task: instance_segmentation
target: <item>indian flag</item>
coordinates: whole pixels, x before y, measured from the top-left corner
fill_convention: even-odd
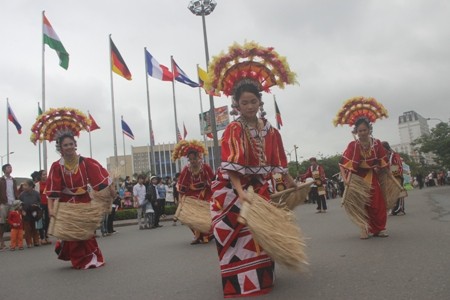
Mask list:
[[[57,34],[56,33],[48,20],[44,14],[43,17],[43,40],[44,44],[46,44],[51,48],[55,50],[60,60],[60,66],[65,69],[67,70],[68,69],[69,61],[69,55],[67,51],[66,51]]]

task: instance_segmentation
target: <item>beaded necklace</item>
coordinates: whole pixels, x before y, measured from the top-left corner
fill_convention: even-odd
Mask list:
[[[246,119],[245,119],[241,117],[239,120],[243,127],[245,132],[246,138],[251,147],[252,151],[256,156],[258,160],[258,165],[265,165],[266,162],[265,155],[263,139],[261,132],[261,126],[259,120],[257,119],[256,127],[250,127]],[[255,132],[255,136],[252,136],[251,131],[250,133],[251,128]]]
[[[68,158],[64,158],[64,166],[66,170],[72,173],[76,173],[78,169],[79,163],[79,157],[77,154],[69,159]]]

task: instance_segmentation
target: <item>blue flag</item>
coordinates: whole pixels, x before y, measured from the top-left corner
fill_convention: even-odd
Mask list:
[[[197,83],[188,78],[187,74],[177,65],[173,58],[172,57],[173,74],[174,72],[175,80],[176,80],[180,82],[195,88],[201,86]]]
[[[132,131],[126,122],[122,119],[121,121],[122,129],[123,134],[127,135],[129,137],[134,140],[134,136]]]

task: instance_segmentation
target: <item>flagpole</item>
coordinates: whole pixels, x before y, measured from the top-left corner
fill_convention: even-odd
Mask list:
[[[127,176],[127,165],[126,160],[125,145],[125,137],[124,139],[125,134],[123,133],[123,129],[122,131],[123,145],[123,152],[124,164],[125,172],[125,176]],[[123,122],[123,116],[122,114],[121,119]]]
[[[150,145],[149,166],[149,171],[151,172],[153,166],[156,168],[155,158],[154,147],[153,132],[152,125],[151,113],[150,100],[149,92],[148,75],[148,65],[146,55],[147,48],[145,47],[144,46],[145,67],[146,88],[147,103],[148,117],[149,127]]]
[[[46,109],[46,104],[45,81],[45,54],[44,33],[44,26],[45,10],[43,10],[42,13],[42,105],[43,103],[42,109],[45,113]],[[45,140],[44,139],[42,143],[43,157],[43,167],[46,172],[47,170],[47,145]]]
[[[10,99],[6,98],[7,102],[6,113],[6,125],[7,141],[6,145],[7,147],[6,151],[7,163],[9,163],[9,152],[10,154],[9,147],[9,131],[8,114],[9,100]]]
[[[167,174],[167,162],[165,152],[165,143],[163,143],[163,150],[164,166],[164,172],[166,176]],[[162,175],[161,173],[160,175]]]
[[[173,175],[173,169],[172,162],[170,158],[171,158],[171,153],[172,155],[171,150],[171,143],[169,143],[169,158],[170,174],[171,178]]]
[[[115,121],[115,115],[114,100],[113,79],[112,64],[111,53],[111,34],[109,34],[109,52],[110,70],[110,74],[111,94],[112,116],[113,128],[113,134],[114,148],[115,164],[116,168],[119,168],[119,164],[117,150],[116,126]]]
[[[273,95],[274,102],[275,120],[275,124],[277,124],[277,129],[280,129],[279,126],[277,118],[277,112],[276,97],[274,93]]]
[[[42,170],[41,159],[41,143],[38,142],[38,152],[39,166],[39,170]],[[40,114],[40,104],[38,101],[38,117]]]
[[[88,132],[89,136],[89,144],[90,154],[90,158],[92,158],[92,152],[91,137],[91,131],[90,127]],[[88,109],[87,113],[88,111],[88,116],[90,116],[90,113]]]
[[[159,173],[163,172],[162,171],[161,155],[161,146],[162,145],[158,144],[158,148],[159,164],[159,171],[160,169]],[[155,171],[155,175],[158,175],[157,171],[156,173]]]
[[[176,144],[179,142],[178,139],[178,134],[177,129],[178,131],[177,112],[176,106],[175,89],[175,80],[174,65],[173,56],[171,56],[171,62],[173,78],[174,78],[172,81],[173,99],[174,109],[175,127],[176,139],[175,138]],[[178,159],[178,164],[176,164],[177,171],[182,169],[179,161]]]

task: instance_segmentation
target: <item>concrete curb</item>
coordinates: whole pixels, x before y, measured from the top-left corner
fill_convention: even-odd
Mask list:
[[[113,226],[116,227],[133,226],[137,226],[138,224],[137,220],[135,219],[131,219],[127,220],[122,220],[114,221]],[[160,219],[160,222],[166,222],[173,221],[173,215],[168,215],[170,216],[166,216],[166,218],[162,219]],[[4,235],[3,240],[6,241],[10,241],[10,232],[5,232]]]

